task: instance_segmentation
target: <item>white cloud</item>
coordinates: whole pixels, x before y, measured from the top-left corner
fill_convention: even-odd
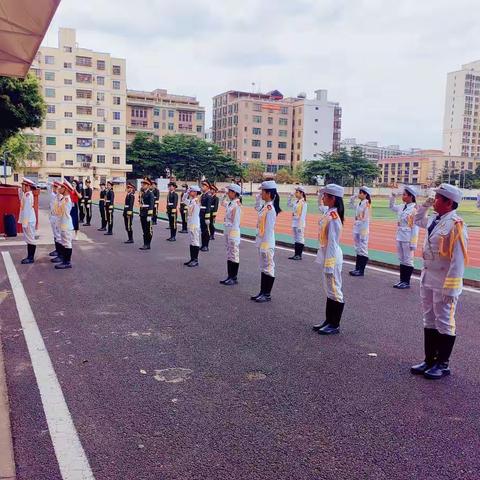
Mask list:
[[[127,59],[128,88],[143,89],[165,88],[175,93],[195,95],[211,112],[211,96],[230,89],[250,89],[253,81],[263,92],[276,88],[289,96],[305,90],[310,96],[316,88],[328,88],[330,98],[340,102],[343,108],[343,137],[353,136],[363,141],[376,140],[386,144],[399,144],[405,147],[440,147],[446,73],[459,68],[461,64],[480,58],[478,48],[477,4],[475,0],[401,0],[278,0],[271,2],[264,0],[178,0],[174,2],[155,0],[85,0],[79,3],[63,0],[45,40],[50,45],[55,45],[58,26],[77,28],[77,40],[81,46],[111,53]]]

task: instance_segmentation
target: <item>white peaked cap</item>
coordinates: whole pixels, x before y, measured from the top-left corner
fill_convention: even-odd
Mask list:
[[[463,196],[461,190],[458,188],[454,186],[449,184],[444,183],[439,186],[439,187],[435,189],[435,192],[457,203],[458,205],[461,201]]]
[[[412,195],[416,197],[417,195],[418,197],[418,192],[416,188],[412,186],[408,186],[408,185],[403,187],[405,191],[406,191]]]
[[[190,187],[189,188],[190,191],[201,192],[201,190],[199,186],[195,185],[194,185]]]
[[[361,188],[360,186],[360,191],[363,191],[368,194],[371,195],[371,189],[369,187],[363,186]]]
[[[329,184],[325,186],[321,189],[321,193],[325,193],[338,197],[343,198],[344,194],[344,187],[340,186],[336,184]]]
[[[295,188],[296,191],[299,191],[305,193],[305,187],[301,185],[297,185]]]
[[[268,180],[270,181],[266,181],[262,182],[260,188],[259,186],[259,190],[266,190],[277,189],[277,185],[275,181],[273,180]]]
[[[241,187],[238,185],[233,183],[229,185],[228,185],[227,189],[232,191],[240,195],[242,192]]]

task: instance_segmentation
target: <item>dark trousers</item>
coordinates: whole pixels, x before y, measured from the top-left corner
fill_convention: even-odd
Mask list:
[[[216,214],[213,214],[212,212],[209,224],[209,229],[210,237],[213,238],[214,238],[215,232],[215,224]]]
[[[105,206],[103,202],[99,203],[99,208],[101,219],[101,228],[105,228],[107,224],[106,219]]]
[[[113,206],[108,206],[106,209],[106,223],[108,228],[108,232],[111,233],[112,233],[113,229]]]
[[[92,204],[90,203],[86,203],[85,205],[86,223],[89,224],[90,224],[92,217]]]
[[[206,219],[205,214],[200,213],[200,218],[201,238],[201,247],[208,247],[209,243],[210,235],[208,226],[206,222]]]
[[[186,206],[185,204],[181,204],[180,207],[181,218],[182,226],[182,231],[186,231],[187,229],[187,217]]]
[[[177,228],[177,213],[168,211],[167,213],[169,222],[169,226],[171,233],[171,237],[175,237],[176,236]]]
[[[80,200],[79,203],[79,216],[80,222],[83,222],[85,218],[85,204],[83,200]]]
[[[123,214],[124,218],[124,222],[126,231],[128,235],[128,237],[131,241],[133,238],[133,211],[131,216],[125,213]]]
[[[158,204],[159,203],[155,202],[153,210],[152,223],[154,225],[158,224],[157,223]]]
[[[140,217],[143,234],[143,239],[145,247],[146,246],[150,246],[153,235],[152,225],[151,221],[147,221],[147,217]]]

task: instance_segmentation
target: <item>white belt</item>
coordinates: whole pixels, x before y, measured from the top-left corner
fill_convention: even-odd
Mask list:
[[[151,205],[146,204],[148,205],[142,205],[142,207],[148,207]]]

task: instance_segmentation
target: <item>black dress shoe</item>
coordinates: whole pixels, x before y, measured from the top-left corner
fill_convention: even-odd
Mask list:
[[[185,267],[186,266],[190,266],[188,265],[194,260],[190,260],[186,262],[184,262]]]
[[[295,261],[302,260],[302,257],[298,255],[295,255],[287,258],[291,260],[297,260]]]
[[[410,372],[415,375],[421,375],[423,374],[434,365],[428,363],[424,361],[419,364],[415,365],[411,367]]]
[[[229,278],[221,282],[224,285],[231,286],[236,284],[239,282],[235,279],[233,278]]]
[[[193,261],[189,262],[187,266],[190,267],[198,267],[199,265],[199,264],[198,260],[191,260]]]
[[[209,248],[205,246],[201,248],[200,251],[204,252],[208,252],[209,250]]]
[[[364,276],[364,273],[362,271],[358,270],[353,270],[355,271],[350,271],[349,274],[351,276],[357,277],[362,276]]]
[[[188,232],[188,230],[182,230],[178,232],[182,234],[187,234]]]
[[[21,259],[21,264],[32,264],[34,263],[34,259],[30,258],[26,258],[22,260]]]
[[[250,300],[254,301],[258,300],[256,299],[259,298],[259,297],[264,295],[263,292],[261,292],[255,296],[251,296],[250,299]]]
[[[114,234],[112,232],[108,232],[103,235],[110,235],[110,236]]]
[[[69,262],[65,262],[67,263],[62,263],[58,265],[55,265],[55,269],[68,269],[72,268],[72,264]]]
[[[166,240],[170,242],[175,242],[176,240],[176,238],[175,237],[171,237],[167,239]]]
[[[50,258],[51,257],[56,257],[58,256],[58,252],[55,250],[49,253]]]
[[[263,303],[270,302],[271,300],[271,296],[268,294],[263,294],[259,296],[255,299],[256,304],[257,303]]]
[[[327,322],[326,321],[321,324],[317,324],[312,326],[312,330],[317,332],[322,328],[327,325]]]
[[[150,246],[148,246],[144,245],[144,246],[139,248],[139,250],[150,250]]]
[[[395,288],[400,289],[408,289],[410,288],[410,284],[406,282],[402,282],[402,283],[396,286]]]
[[[392,286],[394,287],[392,288],[400,288],[398,287],[404,283],[405,282],[401,281],[396,284]]]
[[[326,325],[318,330],[318,333],[321,335],[329,335],[338,334],[340,331],[339,327],[335,327],[329,324]]]
[[[127,244],[132,244],[135,242],[132,240],[128,240],[123,243]]]
[[[423,374],[425,378],[434,380],[444,378],[442,377],[447,376],[451,374],[448,363],[440,362],[438,362],[430,368],[426,370]]]
[[[61,263],[63,262],[62,258],[58,257],[56,257],[50,260],[53,263]]]
[[[106,231],[106,228],[98,228],[97,231]]]
[[[90,226],[90,223],[83,223],[82,226]]]

